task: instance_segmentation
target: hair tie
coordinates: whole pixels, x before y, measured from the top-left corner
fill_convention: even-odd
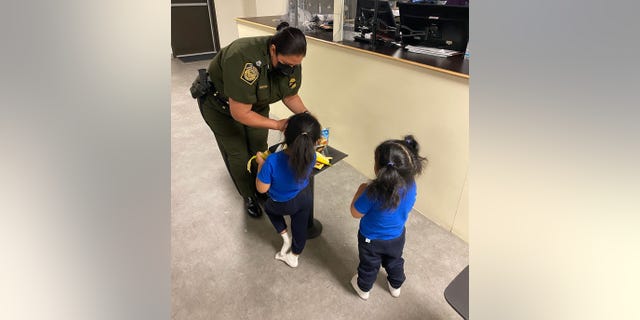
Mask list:
[[[393,166],[395,165],[393,161],[389,161],[387,164],[387,166],[395,167]]]
[[[306,135],[309,133],[307,132],[302,132],[301,135]]]

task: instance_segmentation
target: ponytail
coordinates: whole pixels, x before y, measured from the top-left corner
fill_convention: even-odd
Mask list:
[[[289,164],[294,173],[294,176],[298,181],[302,180],[308,176],[310,170],[311,164],[314,160],[315,150],[315,143],[312,139],[311,135],[305,132],[297,136],[290,145],[286,144],[289,151]]]
[[[315,153],[315,145],[320,137],[321,126],[315,117],[308,113],[302,113],[291,116],[288,121],[284,134],[287,147],[286,151],[289,156],[289,165],[293,172],[295,178],[299,181],[307,178],[311,172],[314,163]]]
[[[380,144],[375,151],[375,158],[376,178],[372,181],[367,189],[367,194],[381,204],[381,209],[385,210],[389,210],[397,208],[406,191],[407,187],[414,182],[416,176],[421,174],[424,162],[426,162],[426,158],[422,157],[418,154],[419,150],[419,145],[412,135],[407,135],[401,140],[388,140]]]
[[[380,168],[375,179],[371,183],[367,189],[367,193],[371,198],[375,199],[380,203],[383,210],[393,209],[397,207],[403,195],[403,188],[407,184],[396,168],[390,165],[387,165]]]

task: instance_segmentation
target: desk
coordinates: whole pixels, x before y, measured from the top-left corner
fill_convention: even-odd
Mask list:
[[[314,218],[314,210],[312,210],[311,214],[309,218],[307,233],[307,238],[310,239],[314,238],[320,235],[322,231],[322,224],[318,220]],[[343,159],[347,157],[348,155],[340,151],[329,146],[327,146],[326,152],[326,156],[332,157],[331,162],[332,166]],[[326,165],[320,170],[314,168],[311,176],[308,188],[311,188],[312,198],[312,207],[313,209],[314,196],[314,176],[326,170],[331,167]]]
[[[457,275],[447,287],[444,292],[445,299],[465,320],[469,319],[469,277],[468,273],[469,269],[469,266],[467,266]]]
[[[345,33],[345,40],[333,43],[333,37],[332,33],[321,29],[319,30],[307,31],[304,32],[307,37],[316,41],[322,42],[336,46],[354,50],[403,63],[409,64],[466,79],[469,79],[469,61],[464,59],[464,55],[459,55],[447,58],[415,53],[412,53],[397,46],[389,45],[378,45],[374,48],[370,44],[354,41],[351,36],[346,36],[348,32]],[[281,21],[285,21],[284,16],[267,16],[265,17],[254,17],[236,18],[236,21],[252,24],[259,27],[266,27],[274,30]]]

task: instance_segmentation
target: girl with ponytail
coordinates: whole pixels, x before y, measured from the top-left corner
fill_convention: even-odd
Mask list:
[[[374,171],[377,177],[369,183],[361,184],[355,195],[351,204],[351,213],[354,218],[361,218],[358,235],[359,264],[357,274],[353,276],[351,283],[354,289],[362,299],[368,299],[370,291],[376,279],[381,264],[387,272],[388,287],[392,296],[396,297],[400,296],[400,289],[405,279],[404,268],[404,260],[402,256],[405,240],[405,224],[416,199],[416,190],[415,177],[421,174],[426,158],[419,156],[419,145],[412,135],[407,135],[401,140],[386,140],[375,149],[374,156]]]
[[[284,133],[286,149],[269,155],[265,161],[261,152],[257,152],[258,174],[256,180],[256,187],[259,193],[268,192],[269,197],[264,206],[267,214],[277,232],[281,235],[283,242],[281,250],[277,252],[275,258],[284,262],[291,267],[298,267],[298,257],[304,248],[307,238],[307,228],[308,220],[312,210],[312,196],[310,188],[306,188],[309,183],[309,179],[316,161],[315,145],[320,138],[321,126],[317,119],[308,113],[301,113],[289,117]],[[292,241],[288,235],[284,215],[289,215],[291,219],[291,225]]]

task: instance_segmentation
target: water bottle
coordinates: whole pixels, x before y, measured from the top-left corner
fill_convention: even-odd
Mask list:
[[[469,44],[467,44],[466,49],[464,54],[464,58],[465,60],[469,60],[470,59]]]

